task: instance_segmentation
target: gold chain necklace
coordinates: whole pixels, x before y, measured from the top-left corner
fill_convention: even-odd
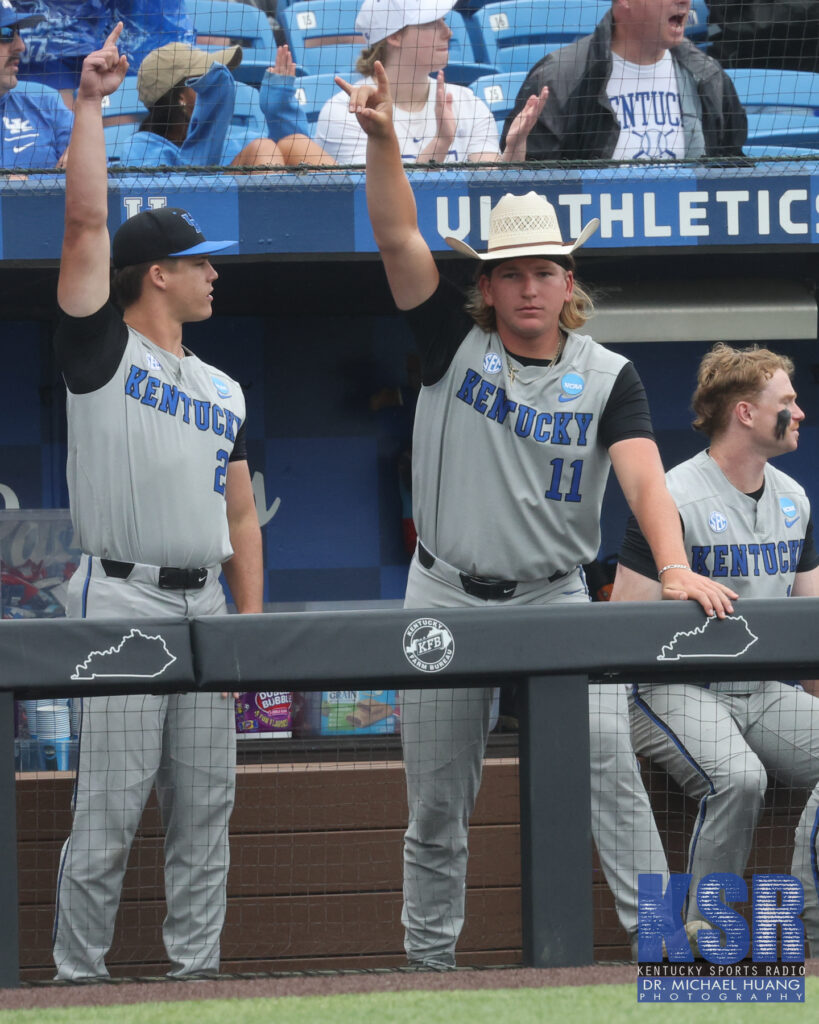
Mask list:
[[[561,330],[558,346],[555,354],[549,362],[544,365],[544,369],[548,369],[557,363],[560,359],[562,355],[567,335]],[[504,346],[502,346],[504,351],[510,385],[514,383],[519,371],[512,366],[508,352]]]

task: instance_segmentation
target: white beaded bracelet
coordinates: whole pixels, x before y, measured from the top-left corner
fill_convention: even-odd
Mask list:
[[[690,570],[690,566],[686,564],[671,563],[666,565],[659,570],[657,574],[660,579],[664,573],[669,570],[676,569]]]

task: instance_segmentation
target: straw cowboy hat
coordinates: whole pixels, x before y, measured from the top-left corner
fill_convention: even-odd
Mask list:
[[[543,256],[568,255],[580,247],[600,227],[597,217],[588,223],[574,242],[564,243],[554,207],[546,198],[531,191],[525,195],[517,196],[507,193],[499,201],[490,213],[488,247],[486,253],[479,253],[467,244],[453,237],[446,237],[445,241],[452,248],[466,256],[483,261],[529,256]]]

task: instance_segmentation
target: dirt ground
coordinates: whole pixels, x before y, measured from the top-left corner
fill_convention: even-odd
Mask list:
[[[71,1006],[92,1006],[219,998],[259,998],[414,990],[458,990],[631,983],[636,980],[636,964],[600,964],[578,968],[468,968],[445,972],[393,969],[347,972],[325,972],[279,975],[226,975],[217,979],[196,981],[130,980],[89,984],[67,983],[49,983],[27,984],[20,988],[0,990],[0,1009],[26,1009]],[[807,976],[819,976],[819,958],[805,963]]]

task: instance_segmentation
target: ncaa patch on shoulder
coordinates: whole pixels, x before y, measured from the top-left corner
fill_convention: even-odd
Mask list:
[[[229,385],[222,379],[216,375],[212,375],[212,380],[218,396],[223,399],[231,397],[231,393]]]
[[[783,515],[786,527],[790,528],[797,522],[799,518],[797,506],[791,498],[782,495],[779,500],[780,507]]]
[[[406,658],[413,667],[422,672],[439,672],[446,668],[454,658],[454,638],[448,627],[437,619],[424,617],[415,620],[408,625],[403,636],[403,647]]]
[[[585,383],[584,379],[580,374],[573,372],[567,372],[562,378],[560,383],[561,389],[561,393],[558,398],[559,402],[563,403],[575,400],[581,396],[585,387]]]

